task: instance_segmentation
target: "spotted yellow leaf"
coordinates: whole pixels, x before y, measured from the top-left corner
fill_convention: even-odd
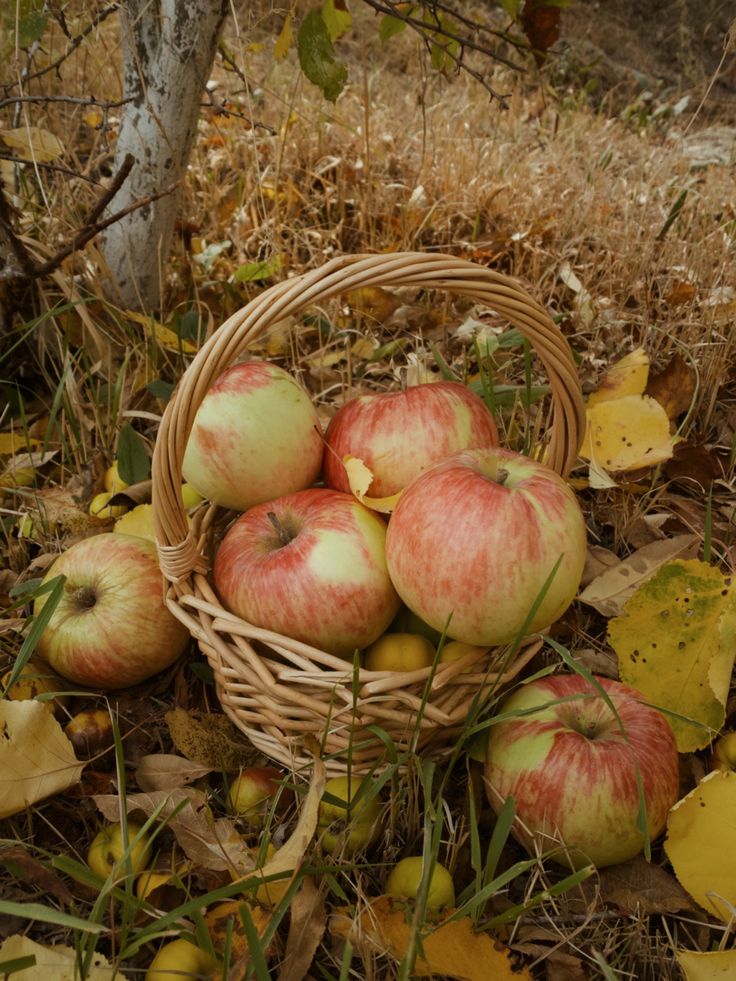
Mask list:
[[[670,433],[670,424],[665,410],[654,398],[638,395],[630,395],[604,401],[587,410],[587,429],[580,452],[582,458],[591,462],[608,473],[631,471],[650,467],[670,459],[673,453],[674,440]]]
[[[702,952],[681,950],[677,952],[677,961],[685,977],[685,981],[732,981],[736,976],[736,949]]]
[[[383,513],[391,513],[399,499],[401,491],[387,497],[370,497],[367,493],[374,475],[362,460],[350,455],[345,455],[343,460],[351,491],[360,502],[370,509]]]
[[[588,396],[587,407],[591,408],[601,402],[615,400],[631,395],[643,395],[647,384],[649,369],[649,358],[643,348],[638,348],[609,367],[603,375],[596,390]]]
[[[681,884],[698,903],[711,914],[727,923],[732,921],[736,900],[736,791],[736,771],[712,771],[690,793],[673,807],[669,815],[665,851]],[[735,977],[716,974],[707,977]],[[695,974],[694,978],[707,976]]]
[[[27,450],[31,447],[40,445],[40,441],[34,438],[28,436],[22,432],[2,432],[0,435],[0,455],[14,454],[18,450]]]
[[[674,714],[669,717],[681,753],[706,747],[725,722],[725,708],[736,649],[736,597],[730,577],[725,577],[718,569],[696,559],[679,559],[666,563],[626,601],[622,615],[609,621],[608,638],[618,657],[621,680],[640,690],[653,704]]]

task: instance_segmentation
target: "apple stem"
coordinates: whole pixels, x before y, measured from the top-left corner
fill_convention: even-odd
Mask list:
[[[497,483],[504,486],[509,476],[508,470],[502,468],[497,471],[495,479]]]
[[[266,515],[277,533],[281,546],[286,546],[291,542],[292,537],[277,516],[275,512],[269,511]]]

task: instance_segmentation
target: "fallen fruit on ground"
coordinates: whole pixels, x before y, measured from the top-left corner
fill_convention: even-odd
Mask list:
[[[91,516],[101,519],[119,518],[127,512],[128,508],[124,505],[112,505],[109,503],[113,496],[109,491],[104,491],[94,496],[91,501],[88,509]]]
[[[393,898],[415,900],[419,894],[424,868],[423,856],[419,855],[403,858],[393,867],[386,882],[385,893]],[[452,877],[447,869],[436,861],[431,872],[425,908],[432,911],[448,906],[453,906],[455,902],[455,891]]]
[[[162,947],[154,957],[145,975],[145,981],[173,981],[178,977],[195,977],[199,978],[213,976],[216,969],[216,963],[209,953],[203,950],[188,940],[182,938],[169,942]]]
[[[665,716],[647,704],[636,689],[599,676],[593,684],[576,674],[540,678],[518,688],[497,710],[504,719],[490,727],[485,768],[486,789],[491,806],[498,812],[510,796],[514,801],[517,819],[514,832],[529,851],[554,849],[550,855],[558,862],[578,868],[591,863],[599,867],[624,862],[642,851],[646,840],[638,826],[640,805],[645,804],[648,835],[651,841],[663,830],[669,811],[679,796],[679,765],[675,737]]]
[[[262,827],[272,799],[278,789],[284,774],[274,767],[254,766],[243,769],[232,781],[228,789],[227,800],[229,810],[236,814],[253,827]]]
[[[368,787],[367,781],[357,777],[339,776],[327,781],[319,808],[317,836],[323,848],[332,854],[343,853],[347,855],[369,846],[379,836],[382,805],[377,797],[368,798],[364,795]],[[338,800],[334,802],[325,799],[326,794]]]
[[[120,862],[119,874],[121,878],[128,872],[128,861],[121,862],[125,854],[129,856],[130,872],[135,876],[145,869],[151,853],[151,845],[147,835],[143,835],[135,841],[141,830],[141,826],[135,822],[128,821],[126,826],[127,830],[127,848],[125,841],[123,827],[121,823],[110,823],[103,826],[93,839],[87,855],[87,862],[92,871],[104,879],[108,878],[116,864]]]
[[[110,712],[105,709],[89,709],[78,712],[69,720],[64,728],[64,732],[71,742],[77,758],[87,760],[110,749],[114,742],[114,731]]]
[[[130,485],[122,479],[119,473],[119,462],[116,458],[112,464],[105,472],[103,479],[104,490],[113,495],[125,489]]]

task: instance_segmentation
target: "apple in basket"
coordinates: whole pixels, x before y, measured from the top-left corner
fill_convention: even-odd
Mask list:
[[[289,373],[268,362],[256,360],[234,365],[223,372],[209,389],[198,409],[184,454],[183,473],[186,480],[199,494],[222,506],[242,511],[256,504],[309,487],[320,473],[323,448],[321,426],[309,395]]]
[[[639,827],[639,813],[643,802],[650,840],[663,830],[668,813],[679,797],[678,753],[673,732],[664,715],[646,703],[640,692],[619,682],[599,677],[592,683],[576,674],[540,678],[518,688],[501,706],[497,714],[504,718],[489,728],[484,780],[491,805],[498,812],[508,797],[513,797],[517,819],[515,834],[530,851],[556,849],[550,853],[559,863],[578,867],[591,863],[599,867],[623,862],[635,856],[643,847],[644,837]],[[561,839],[567,850],[558,848]]]
[[[429,625],[471,645],[500,645],[514,640],[556,566],[556,571],[526,631],[530,633],[548,626],[562,615],[577,593],[586,555],[586,532],[582,512],[572,491],[561,477],[545,465],[510,450],[494,448],[461,451],[419,475],[402,494],[388,524],[386,550],[389,573],[403,602]]]
[[[163,578],[159,569],[156,546],[145,538],[105,532],[76,542],[56,559],[46,574],[44,583],[59,576],[65,576],[62,594],[38,643],[37,652],[58,674],[76,683],[102,689],[119,689],[141,682],[172,664],[182,653],[189,638],[188,630],[165,607]],[[38,617],[51,596],[47,591],[36,597],[33,614]]]
[[[312,488],[257,505],[239,517],[227,531],[216,553],[213,572],[215,587],[225,607],[248,622],[348,659],[383,633],[397,613],[400,602],[388,575],[385,557],[386,524],[381,517],[358,502],[352,495],[323,488]]]
[[[491,413],[481,398],[463,384],[447,381],[413,386],[402,392],[389,392],[361,395],[346,402],[332,418],[325,433],[324,477],[326,485],[347,492],[350,488],[342,458],[348,455],[360,458],[374,475],[369,492],[376,497],[389,496],[403,489],[423,470],[462,449],[496,446],[499,442],[497,429]]]

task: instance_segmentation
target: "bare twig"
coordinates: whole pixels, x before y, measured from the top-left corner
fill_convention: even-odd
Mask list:
[[[117,108],[133,100],[130,99],[124,99],[116,101],[100,100],[90,97],[76,97],[61,95],[45,95],[25,96],[16,96],[0,99],[0,110],[9,105],[28,102],[39,103],[44,103],[59,102],[92,106],[104,109],[106,111],[112,108]]]
[[[89,183],[99,183],[95,180],[69,168],[56,164],[34,160],[29,160],[20,158],[10,153],[0,152],[0,160],[5,160],[9,161],[15,165],[32,166],[34,168],[40,168],[57,172],[67,176],[76,178]]]

